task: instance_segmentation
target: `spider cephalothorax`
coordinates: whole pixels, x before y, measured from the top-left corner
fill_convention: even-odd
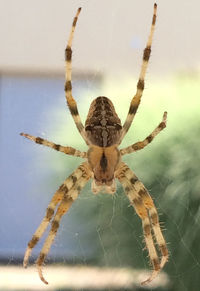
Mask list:
[[[115,182],[115,172],[119,164],[120,158],[120,152],[117,148],[116,146],[112,146],[103,148],[101,147],[96,146],[92,146],[89,148],[88,155],[88,162],[90,166],[93,173],[93,177],[94,179],[92,183],[92,190],[95,194],[102,190],[106,191],[104,192],[114,193],[116,189]]]
[[[52,198],[47,208],[45,216],[29,243],[24,258],[24,266],[26,267],[32,250],[41,237],[51,221],[51,228],[36,263],[41,280],[47,284],[42,272],[42,266],[58,230],[60,221],[62,217],[67,211],[89,179],[92,179],[92,190],[95,194],[102,191],[112,194],[116,191],[115,179],[119,179],[131,204],[142,221],[144,236],[146,245],[153,268],[152,274],[143,284],[150,283],[164,266],[168,259],[168,252],[165,241],[160,228],[158,214],[152,199],[147,190],[131,169],[122,161],[122,156],[142,149],[146,146],[154,139],[157,134],[165,128],[166,124],[167,113],[165,111],[162,121],[152,132],[149,136],[143,140],[122,149],[118,149],[121,142],[131,125],[138,108],[144,88],[144,79],[151,51],[151,47],[156,18],[157,5],[154,3],[154,11],[150,34],[143,55],[143,60],[139,77],[136,93],[132,99],[126,119],[122,126],[119,118],[111,101],[106,97],[99,97],[92,101],[84,128],[78,112],[76,101],[72,96],[71,71],[72,48],[71,50],[72,41],[76,24],[81,8],[78,9],[72,25],[72,28],[65,52],[66,66],[66,73],[65,94],[67,103],[78,130],[82,136],[89,148],[87,152],[82,152],[71,147],[63,146],[56,144],[38,137],[23,133],[20,134],[40,144],[42,144],[69,155],[84,158],[85,160],[63,183],[56,192]],[[154,243],[157,243],[161,256],[160,260]]]

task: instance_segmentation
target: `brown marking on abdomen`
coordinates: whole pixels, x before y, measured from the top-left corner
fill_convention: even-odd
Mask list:
[[[115,110],[113,103],[106,97],[97,97],[91,104],[86,121],[85,126],[86,133],[88,138],[92,144],[102,147],[108,147],[118,143],[121,133],[122,125],[121,127],[121,122]]]

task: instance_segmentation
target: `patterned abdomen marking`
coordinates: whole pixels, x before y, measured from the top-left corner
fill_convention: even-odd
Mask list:
[[[91,103],[88,115],[86,120],[85,127],[86,133],[88,138],[92,144],[101,147],[108,147],[118,143],[121,133],[122,125],[121,127],[121,122],[119,118],[111,101],[106,97],[98,97]]]

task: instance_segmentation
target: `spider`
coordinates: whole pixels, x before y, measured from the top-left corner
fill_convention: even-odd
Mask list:
[[[88,115],[84,127],[80,118],[76,102],[72,95],[71,71],[72,57],[72,42],[76,25],[81,8],[78,9],[74,18],[70,34],[65,52],[66,72],[65,93],[67,103],[70,111],[78,130],[85,141],[89,148],[87,152],[82,152],[74,148],[56,144],[42,138],[23,133],[21,135],[39,144],[47,146],[63,153],[85,159],[85,161],[66,179],[53,196],[47,208],[45,216],[29,242],[24,257],[23,266],[27,267],[28,261],[31,254],[32,250],[38,242],[51,221],[51,228],[36,262],[37,267],[40,279],[45,283],[48,284],[43,275],[42,267],[58,230],[61,218],[68,210],[88,181],[92,179],[91,191],[95,194],[103,190],[110,194],[114,194],[116,190],[116,178],[121,183],[128,198],[141,220],[146,244],[153,270],[149,278],[140,284],[147,284],[153,280],[164,266],[168,259],[168,252],[165,240],[161,231],[157,210],[149,193],[142,183],[133,172],[122,160],[122,156],[142,149],[150,143],[166,126],[167,112],[164,112],[163,118],[160,124],[142,141],[137,142],[123,149],[117,149],[129,129],[139,106],[144,88],[144,80],[150,56],[152,41],[156,20],[157,4],[155,3],[150,33],[143,54],[143,59],[137,87],[136,93],[132,99],[126,119],[122,127],[120,120],[110,99],[102,96],[98,97],[91,103]],[[159,251],[161,257],[160,259],[157,253]],[[156,242],[158,246],[158,251],[156,248]]]

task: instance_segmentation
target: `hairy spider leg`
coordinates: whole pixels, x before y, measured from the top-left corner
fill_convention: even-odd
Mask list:
[[[168,112],[164,112],[162,121],[161,122],[153,131],[150,135],[149,135],[142,141],[137,142],[132,145],[127,147],[120,150],[121,155],[129,154],[131,153],[142,149],[150,143],[151,143],[156,136],[166,127],[167,113]]]
[[[151,28],[147,43],[143,53],[143,60],[140,73],[139,78],[137,85],[137,90],[135,95],[132,100],[130,105],[128,114],[126,119],[123,125],[121,138],[120,141],[121,142],[123,138],[129,129],[131,125],[140,103],[144,88],[144,80],[146,73],[147,67],[149,60],[151,52],[151,48],[154,30],[155,30],[156,16],[157,9],[157,5],[155,2],[154,7],[154,11],[153,15]]]
[[[168,260],[168,252],[165,240],[162,233],[159,222],[158,214],[152,198],[147,190],[144,186],[143,184],[131,170],[130,169],[130,174],[132,174],[132,178],[134,181],[133,185],[137,192],[140,196],[145,206],[148,211],[153,230],[156,241],[157,241],[158,247],[162,255],[160,267],[163,268],[163,267]]]
[[[40,253],[36,262],[37,267],[40,278],[45,284],[49,284],[48,283],[45,279],[42,272],[42,266],[47,255],[53,242],[58,230],[60,221],[63,215],[67,212],[74,201],[78,196],[78,195],[82,189],[91,177],[91,172],[88,167],[89,166],[85,164],[85,171],[79,179],[69,191],[63,198],[52,221],[51,225],[51,229],[45,241],[42,249]]]
[[[68,155],[70,155],[78,157],[85,158],[87,157],[87,153],[86,152],[82,152],[72,147],[63,146],[58,144],[56,144],[45,139],[38,137],[33,136],[29,134],[24,133],[20,133],[20,135],[25,137],[35,142],[35,143],[43,145],[51,148],[60,152],[62,152]]]
[[[144,285],[151,282],[158,274],[168,259],[168,252],[165,241],[160,228],[159,221],[156,209],[152,199],[148,192],[143,185],[138,179],[132,170],[128,168],[128,166],[124,163],[122,161],[117,171],[116,176],[119,180],[124,188],[125,191],[128,197],[135,209],[137,213],[142,220],[144,235],[146,244],[153,267],[153,271],[150,277],[141,284]],[[162,255],[161,264],[159,260],[151,232],[153,230],[159,249]]]
[[[28,261],[31,254],[32,250],[38,242],[42,236],[48,225],[53,217],[56,206],[60,203],[64,196],[67,196],[67,194],[77,182],[83,175],[85,171],[85,166],[86,162],[80,165],[63,183],[55,193],[50,202],[47,208],[45,216],[29,242],[24,257],[23,266],[27,268]]]
[[[71,75],[72,69],[72,42],[76,25],[81,8],[80,7],[77,11],[76,15],[74,18],[72,26],[71,31],[65,51],[66,74],[65,91],[66,100],[70,111],[74,120],[75,123],[79,131],[86,143],[88,142],[86,139],[84,126],[83,125],[78,111],[77,104],[75,100],[72,95],[72,84],[71,79],[72,79]]]
[[[159,222],[159,220],[156,208],[154,204],[153,200],[150,195],[146,188],[145,188],[143,184],[137,177],[132,170],[128,168],[126,171],[126,176],[132,184],[134,188],[143,201],[143,203],[148,211],[149,216],[156,241],[157,241],[158,247],[162,255],[161,259],[160,268],[162,269],[167,261],[168,261],[168,252],[165,240],[162,233]],[[144,284],[150,282],[148,278],[144,283]]]

